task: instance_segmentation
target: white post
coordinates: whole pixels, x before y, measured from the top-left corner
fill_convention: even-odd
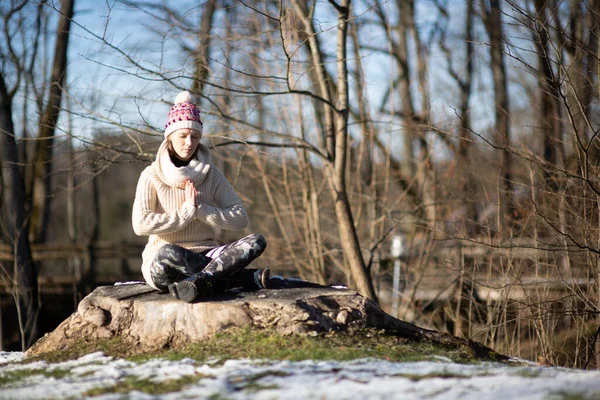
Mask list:
[[[398,317],[398,309],[400,290],[400,280],[401,270],[400,257],[403,251],[403,245],[401,236],[395,236],[392,242],[391,254],[394,259],[394,272],[393,276],[392,299],[392,310],[391,315],[396,318]]]

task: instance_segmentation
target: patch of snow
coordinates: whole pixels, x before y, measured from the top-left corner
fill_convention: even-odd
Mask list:
[[[24,357],[24,353],[22,352],[6,352],[2,351],[1,353],[0,351],[0,365],[12,362],[17,362],[21,361]]]
[[[29,369],[35,375],[0,386],[0,399],[24,398],[33,399],[64,398],[80,398],[93,388],[109,388],[126,379],[150,380],[157,383],[193,376],[198,377],[197,382],[186,386],[176,393],[153,395],[135,391],[129,393],[107,394],[95,398],[105,400],[119,399],[125,397],[131,399],[203,399],[214,397],[237,399],[301,399],[312,398],[335,399],[386,399],[390,398],[417,399],[427,398],[440,399],[546,399],[554,396],[563,397],[567,395],[600,398],[600,371],[587,371],[535,366],[522,360],[514,360],[514,365],[487,362],[473,365],[458,364],[442,357],[432,357],[430,361],[400,363],[374,359],[363,359],[345,362],[308,360],[304,361],[228,360],[221,364],[215,359],[202,364],[187,358],[180,361],[157,359],[139,363],[108,357],[100,353],[93,353],[76,360],[53,364],[42,362],[18,364],[23,358],[23,353],[0,353],[0,377],[10,377],[11,372]],[[66,375],[59,379],[52,376],[55,371],[62,371]]]

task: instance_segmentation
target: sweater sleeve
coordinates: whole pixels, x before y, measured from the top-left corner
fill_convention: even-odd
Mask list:
[[[160,213],[156,212],[156,206],[157,198],[156,189],[147,170],[142,172],[138,183],[132,213],[132,223],[134,231],[138,236],[146,236],[156,234],[168,234],[182,229],[193,220],[195,212],[195,208],[185,201],[180,209],[170,212]]]
[[[213,177],[216,180],[215,185],[214,205],[204,203],[200,203],[197,208],[196,217],[197,218],[211,227],[232,230],[243,230],[248,224],[248,218],[247,213],[241,201],[230,184],[219,170],[215,169]]]

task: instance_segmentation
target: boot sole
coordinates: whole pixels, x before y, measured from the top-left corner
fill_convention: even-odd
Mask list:
[[[198,291],[196,286],[193,282],[185,281],[176,283],[173,287],[174,289],[171,293],[175,292],[175,297],[180,299],[187,303],[191,303],[196,299],[198,295]]]
[[[271,275],[270,270],[269,268],[264,268],[260,276],[260,283],[263,289],[270,289],[270,279]]]

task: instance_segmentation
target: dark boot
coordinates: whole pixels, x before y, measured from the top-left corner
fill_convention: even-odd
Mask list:
[[[208,297],[217,293],[222,282],[216,281],[211,274],[208,274],[204,272],[200,272],[189,277],[181,281],[168,285],[168,289],[171,295],[188,303],[191,303],[199,297]]]
[[[281,289],[304,288],[322,288],[329,287],[315,283],[296,278],[291,278],[285,279],[276,275],[269,280],[269,289]]]
[[[270,269],[254,269],[246,268],[248,269],[243,269],[236,272],[227,279],[227,285],[228,289],[233,289],[238,288],[244,291],[255,291],[270,287]]]
[[[264,289],[269,289],[271,288],[270,283],[271,274],[270,269],[266,268],[264,269],[258,269],[256,273],[254,274],[255,278],[260,284]]]

